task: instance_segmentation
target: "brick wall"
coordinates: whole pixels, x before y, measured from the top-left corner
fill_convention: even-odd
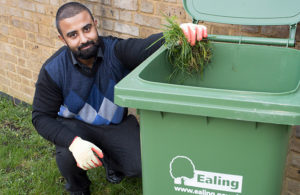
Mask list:
[[[286,170],[286,174],[284,184],[283,191],[282,195],[287,195],[285,194],[294,195],[299,195],[300,193],[300,139],[300,127],[298,127],[300,126],[294,127],[293,135],[290,141],[289,148],[289,152],[287,160]],[[299,138],[296,138],[296,136],[299,137]]]
[[[0,91],[22,100],[28,103],[32,103],[32,99],[34,92],[34,86],[41,66],[45,60],[59,48],[63,44],[58,40],[55,26],[55,14],[59,6],[69,1],[63,0],[0,0]],[[146,37],[151,34],[160,32],[161,26],[164,22],[162,14],[177,16],[179,22],[190,22],[191,18],[186,13],[182,6],[182,0],[82,0],[80,1],[90,8],[98,22],[99,33],[102,35],[111,35],[124,38],[135,37]],[[226,25],[222,24],[204,23],[208,26],[209,34],[219,34],[274,37],[288,37],[288,26],[283,26],[271,27]],[[294,135],[291,140],[289,156],[286,168],[286,178],[284,184],[283,194],[300,195],[300,175],[298,172],[300,168],[300,139],[295,138],[295,134],[300,134],[300,130],[294,131]],[[300,41],[300,24],[295,40]],[[300,48],[300,44],[296,44],[296,48]]]

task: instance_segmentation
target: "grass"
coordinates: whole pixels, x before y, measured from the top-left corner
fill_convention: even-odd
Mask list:
[[[0,190],[0,194],[16,194],[20,195],[25,194],[46,194],[44,195],[68,194],[64,189],[65,181],[58,171],[55,160],[55,149],[54,145],[42,138],[35,130],[31,123],[31,106],[21,105],[15,105],[9,100],[0,96]],[[142,182],[140,178],[125,179],[119,184],[111,184],[106,181],[104,167],[88,170],[89,177],[92,182],[91,189],[91,193],[97,195],[142,195]]]
[[[204,38],[200,41],[196,41],[195,45],[191,46],[179,25],[176,21],[176,16],[171,17],[165,16],[166,22],[163,26],[163,37],[162,37],[149,46],[150,47],[158,41],[164,37],[165,42],[164,45],[166,46],[168,59],[172,66],[173,70],[169,77],[169,81],[173,80],[178,75],[183,75],[184,79],[195,76],[200,74],[202,76],[204,71],[211,59],[212,55],[212,49],[210,41],[206,38]]]

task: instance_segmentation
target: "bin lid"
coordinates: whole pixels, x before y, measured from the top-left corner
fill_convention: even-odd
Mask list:
[[[290,25],[298,23],[300,20],[300,0],[286,0],[288,1],[280,0],[183,0],[183,4],[185,9],[190,16],[195,20],[199,20],[211,22],[230,24],[251,25]]]

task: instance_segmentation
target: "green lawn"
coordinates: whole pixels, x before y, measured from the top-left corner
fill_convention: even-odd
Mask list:
[[[39,135],[37,133],[31,123],[31,107],[24,105],[13,105],[12,101],[0,97],[0,190],[0,194],[6,195],[15,194],[21,195],[22,194],[44,194],[46,195],[67,194],[64,189],[65,180],[60,174],[55,162],[55,149],[53,145],[45,140]],[[105,176],[104,168],[100,167],[101,168],[92,169],[87,172],[92,182],[91,189],[92,194],[111,195],[137,195],[142,194],[142,180],[137,178],[129,179],[125,179],[119,184],[111,184],[106,181]]]

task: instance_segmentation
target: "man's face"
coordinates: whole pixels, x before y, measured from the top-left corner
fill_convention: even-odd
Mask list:
[[[68,45],[68,46],[76,57],[80,59],[89,59],[96,56],[99,46],[98,35],[96,27],[97,21],[93,21],[91,17],[87,11],[83,11],[78,14],[72,17],[61,20],[59,23],[62,35],[59,35],[59,37],[64,43]]]

